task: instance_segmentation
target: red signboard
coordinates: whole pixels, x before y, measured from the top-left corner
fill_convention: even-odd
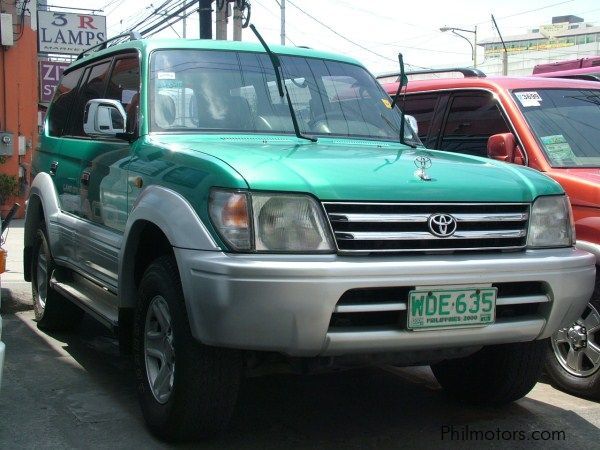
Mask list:
[[[55,90],[59,83],[62,74],[65,68],[69,66],[69,63],[52,61],[39,61],[40,87],[40,103],[48,103],[52,100]]]

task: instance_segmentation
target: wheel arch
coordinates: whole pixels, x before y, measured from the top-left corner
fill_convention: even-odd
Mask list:
[[[56,216],[60,212],[58,198],[52,179],[49,174],[43,172],[36,175],[31,186],[26,208],[24,231],[23,266],[25,281],[31,281],[31,266],[32,250],[35,240],[36,232],[41,222],[44,221],[46,225],[46,233],[50,237],[48,223],[52,217]],[[49,238],[49,246],[51,242]]]
[[[145,189],[137,199],[129,216],[124,235],[123,243],[119,259],[119,302],[121,308],[130,308],[135,306],[137,299],[137,288],[144,271],[153,260],[165,254],[174,254],[173,247],[203,250],[218,250],[219,247],[193,208],[183,196],[172,190],[159,186],[153,185]]]

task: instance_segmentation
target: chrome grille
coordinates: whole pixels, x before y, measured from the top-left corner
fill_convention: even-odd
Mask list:
[[[336,240],[339,253],[436,252],[498,250],[512,250],[524,248],[526,244],[530,204],[526,203],[419,203],[373,203],[323,202]],[[451,237],[438,237],[431,232],[428,225],[429,218],[435,214],[449,214],[456,220],[457,226],[456,231]]]

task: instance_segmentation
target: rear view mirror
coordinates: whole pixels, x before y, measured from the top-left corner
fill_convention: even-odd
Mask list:
[[[126,113],[122,105],[118,100],[106,99],[94,99],[87,102],[84,114],[84,131],[88,136],[95,137],[115,137],[117,134],[125,132],[126,124]]]
[[[518,145],[513,133],[501,133],[489,137],[487,144],[487,153],[489,158],[500,161],[513,163],[521,165],[525,165],[525,159],[522,151]]]

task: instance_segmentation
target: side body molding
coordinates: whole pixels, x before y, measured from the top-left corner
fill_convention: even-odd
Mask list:
[[[170,189],[155,185],[151,185],[142,191],[136,201],[128,218],[124,233],[123,245],[119,257],[119,281],[118,290],[121,307],[133,306],[135,302],[135,285],[133,268],[142,230],[146,224],[151,223],[162,231],[173,247],[197,250],[214,251],[220,250],[219,246],[215,241],[188,201],[178,193]]]

